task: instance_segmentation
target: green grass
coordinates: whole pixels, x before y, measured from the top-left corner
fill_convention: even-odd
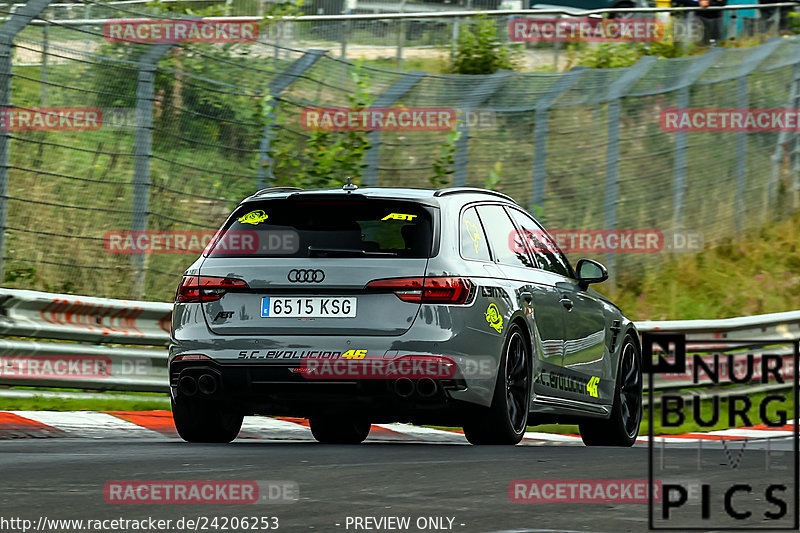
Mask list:
[[[56,411],[137,411],[160,410],[171,410],[170,404],[166,394],[158,398],[144,395],[141,400],[115,399],[92,399],[39,396],[28,398],[0,398],[0,410],[4,411],[15,410]]]
[[[643,275],[622,277],[615,286],[606,288],[609,283],[598,286],[598,290],[607,294],[629,316],[636,320],[720,318],[796,310],[800,301],[800,212],[796,212],[790,219],[743,233],[736,237],[725,239],[700,253],[669,258],[659,267]]]
[[[402,70],[409,71],[423,71],[437,73],[443,73],[447,72],[449,65],[448,59],[435,57],[426,58],[414,57],[409,58],[404,58],[401,66]],[[375,59],[365,59],[361,61],[365,65],[381,68],[397,69],[397,61],[395,57],[384,57]]]

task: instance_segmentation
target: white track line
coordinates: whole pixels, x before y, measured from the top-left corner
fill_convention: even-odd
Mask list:
[[[313,436],[308,428],[302,425],[293,422],[260,416],[245,416],[241,429],[249,435],[265,439],[298,440],[313,440]]]
[[[528,439],[551,442],[567,442],[582,443],[582,439],[579,437],[568,435],[528,431],[524,433],[524,438]]]
[[[794,433],[792,431],[770,430],[755,430],[742,428],[740,429],[731,429],[714,431],[706,433],[702,433],[701,435],[723,436],[729,436],[744,437],[752,439],[773,438],[790,436]],[[698,435],[698,433],[694,433],[690,435]]]
[[[428,442],[448,442],[467,443],[466,438],[460,433],[432,428],[423,427],[400,423],[392,423],[388,424],[375,424],[378,426],[411,437],[415,440],[420,440]]]
[[[7,411],[9,412],[67,432],[70,436],[94,438],[125,437],[138,437],[163,439],[167,437],[157,432],[132,423],[106,413],[85,411],[69,412],[27,411]]]

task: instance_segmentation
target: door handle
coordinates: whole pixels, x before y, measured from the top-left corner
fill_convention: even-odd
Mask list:
[[[560,303],[569,311],[571,311],[574,305],[572,301],[569,298],[563,297],[560,299]]]
[[[527,291],[525,291],[520,293],[520,295],[525,302],[529,304],[533,301],[533,294]]]

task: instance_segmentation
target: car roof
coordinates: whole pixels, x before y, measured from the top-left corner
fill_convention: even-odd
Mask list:
[[[295,187],[275,187],[263,189],[248,197],[243,202],[294,197],[313,196],[340,196],[348,192],[354,196],[393,199],[402,199],[415,200],[425,204],[439,206],[440,199],[452,196],[466,203],[480,199],[501,198],[512,203],[517,204],[512,198],[502,193],[492,190],[468,187],[457,187],[441,189],[364,186],[347,191],[342,188],[312,189],[306,190]]]

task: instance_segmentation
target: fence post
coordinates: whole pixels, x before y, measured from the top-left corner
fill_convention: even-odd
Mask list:
[[[482,103],[487,99],[503,85],[508,77],[512,75],[511,71],[501,70],[489,76],[467,95],[462,101],[462,105],[461,109],[463,117],[467,118],[471,110]],[[454,186],[464,186],[466,182],[468,159],[469,129],[468,120],[462,120],[459,128],[461,131],[461,136],[456,143],[456,149],[454,167]]]
[[[675,151],[673,193],[673,229],[681,229],[683,222],[683,212],[685,205],[687,159],[688,139],[686,132],[677,132],[675,139]],[[717,59],[722,53],[724,49],[717,47],[712,47],[707,53],[697,58],[687,70],[682,78],[678,87],[677,109],[687,109],[690,104],[690,88],[699,78]]]
[[[283,90],[287,88],[291,83],[312,66],[325,54],[326,50],[309,50],[275,78],[267,87],[267,93],[274,98],[279,97]],[[257,189],[263,189],[269,181],[273,180],[272,169],[273,162],[269,155],[272,136],[273,122],[276,116],[274,111],[269,115],[269,120],[263,131],[259,149],[259,161],[257,173]]]
[[[349,20],[345,20],[339,23],[342,24],[341,39],[341,49],[340,56],[343,60],[347,60],[347,42],[349,30],[350,22]]]
[[[617,229],[618,180],[619,148],[619,131],[621,116],[621,99],[625,94],[641,77],[645,75],[657,60],[654,56],[645,56],[634,65],[630,67],[616,80],[611,84],[606,100],[608,104],[608,141],[606,157],[606,173],[604,203],[605,221],[605,230]],[[613,272],[615,264],[614,254],[608,254],[606,261],[609,272]]]
[[[563,74],[536,103],[535,108],[534,139],[534,158],[533,162],[531,208],[535,206],[543,207],[545,199],[545,186],[547,174],[546,165],[547,141],[549,126],[549,113],[552,103],[564,92],[569,89],[588,68],[586,67],[578,66]]]
[[[394,104],[397,100],[414,87],[428,73],[419,71],[411,71],[402,77],[377,98],[372,107],[383,108],[389,107]],[[365,185],[374,186],[378,185],[379,175],[379,164],[381,132],[379,129],[368,134],[367,138],[370,146],[365,155],[365,159],[366,167],[363,181]]]
[[[406,27],[406,23],[402,18],[397,21],[398,26],[397,31],[397,40],[396,59],[396,63],[397,69],[402,69],[403,57],[404,31]]]
[[[11,91],[13,41],[17,34],[35,18],[50,4],[51,0],[30,0],[22,8],[10,15],[7,21],[0,28],[0,110],[4,110],[12,105]],[[10,132],[0,128],[0,173],[0,284],[5,278],[5,233],[7,225],[8,205],[7,206],[9,178],[9,150]]]
[[[136,107],[136,126],[134,144],[134,167],[133,196],[131,218],[131,231],[138,232],[147,230],[150,187],[150,160],[152,153],[152,128],[155,73],[158,61],[175,44],[157,44],[149,46],[138,62],[137,102]],[[145,273],[146,254],[140,253],[131,255],[131,266],[134,273],[131,295],[132,299],[143,299],[145,295]]]
[[[784,154],[784,144],[788,142],[788,133],[784,130],[779,132],[775,150],[772,156],[772,165],[770,175],[764,192],[763,207],[763,218],[765,221],[768,219],[770,204],[775,195],[775,191],[776,185],[779,179],[781,164]],[[800,62],[794,64],[793,69],[792,81],[790,86],[789,97],[785,105],[786,110],[796,109],[798,105],[798,86],[800,83]],[[795,50],[795,54],[800,53],[800,45]]]
[[[792,197],[792,205],[793,209],[800,209],[800,136],[795,132],[794,139],[794,144],[792,152],[792,157],[793,161],[792,166],[793,170]]]
[[[48,67],[49,45],[49,25],[42,25],[42,52],[41,75],[40,102],[40,106],[47,107],[48,95],[47,96],[48,89]]]
[[[696,22],[696,15],[695,11],[690,11],[686,14],[685,21],[686,26],[683,37],[684,45],[688,46],[692,44],[692,33],[691,28],[695,27]],[[705,31],[705,26],[702,26],[704,31]]]
[[[455,58],[457,47],[458,46],[459,32],[460,18],[453,18],[452,34],[451,41],[451,61]]]
[[[755,48],[742,63],[737,73],[737,109],[749,109],[749,74],[755,70],[781,43],[782,39],[774,36],[761,46]],[[734,209],[734,219],[737,233],[743,229],[742,222],[745,217],[745,201],[744,194],[747,172],[747,140],[748,132],[741,131],[736,133],[736,165]]]

